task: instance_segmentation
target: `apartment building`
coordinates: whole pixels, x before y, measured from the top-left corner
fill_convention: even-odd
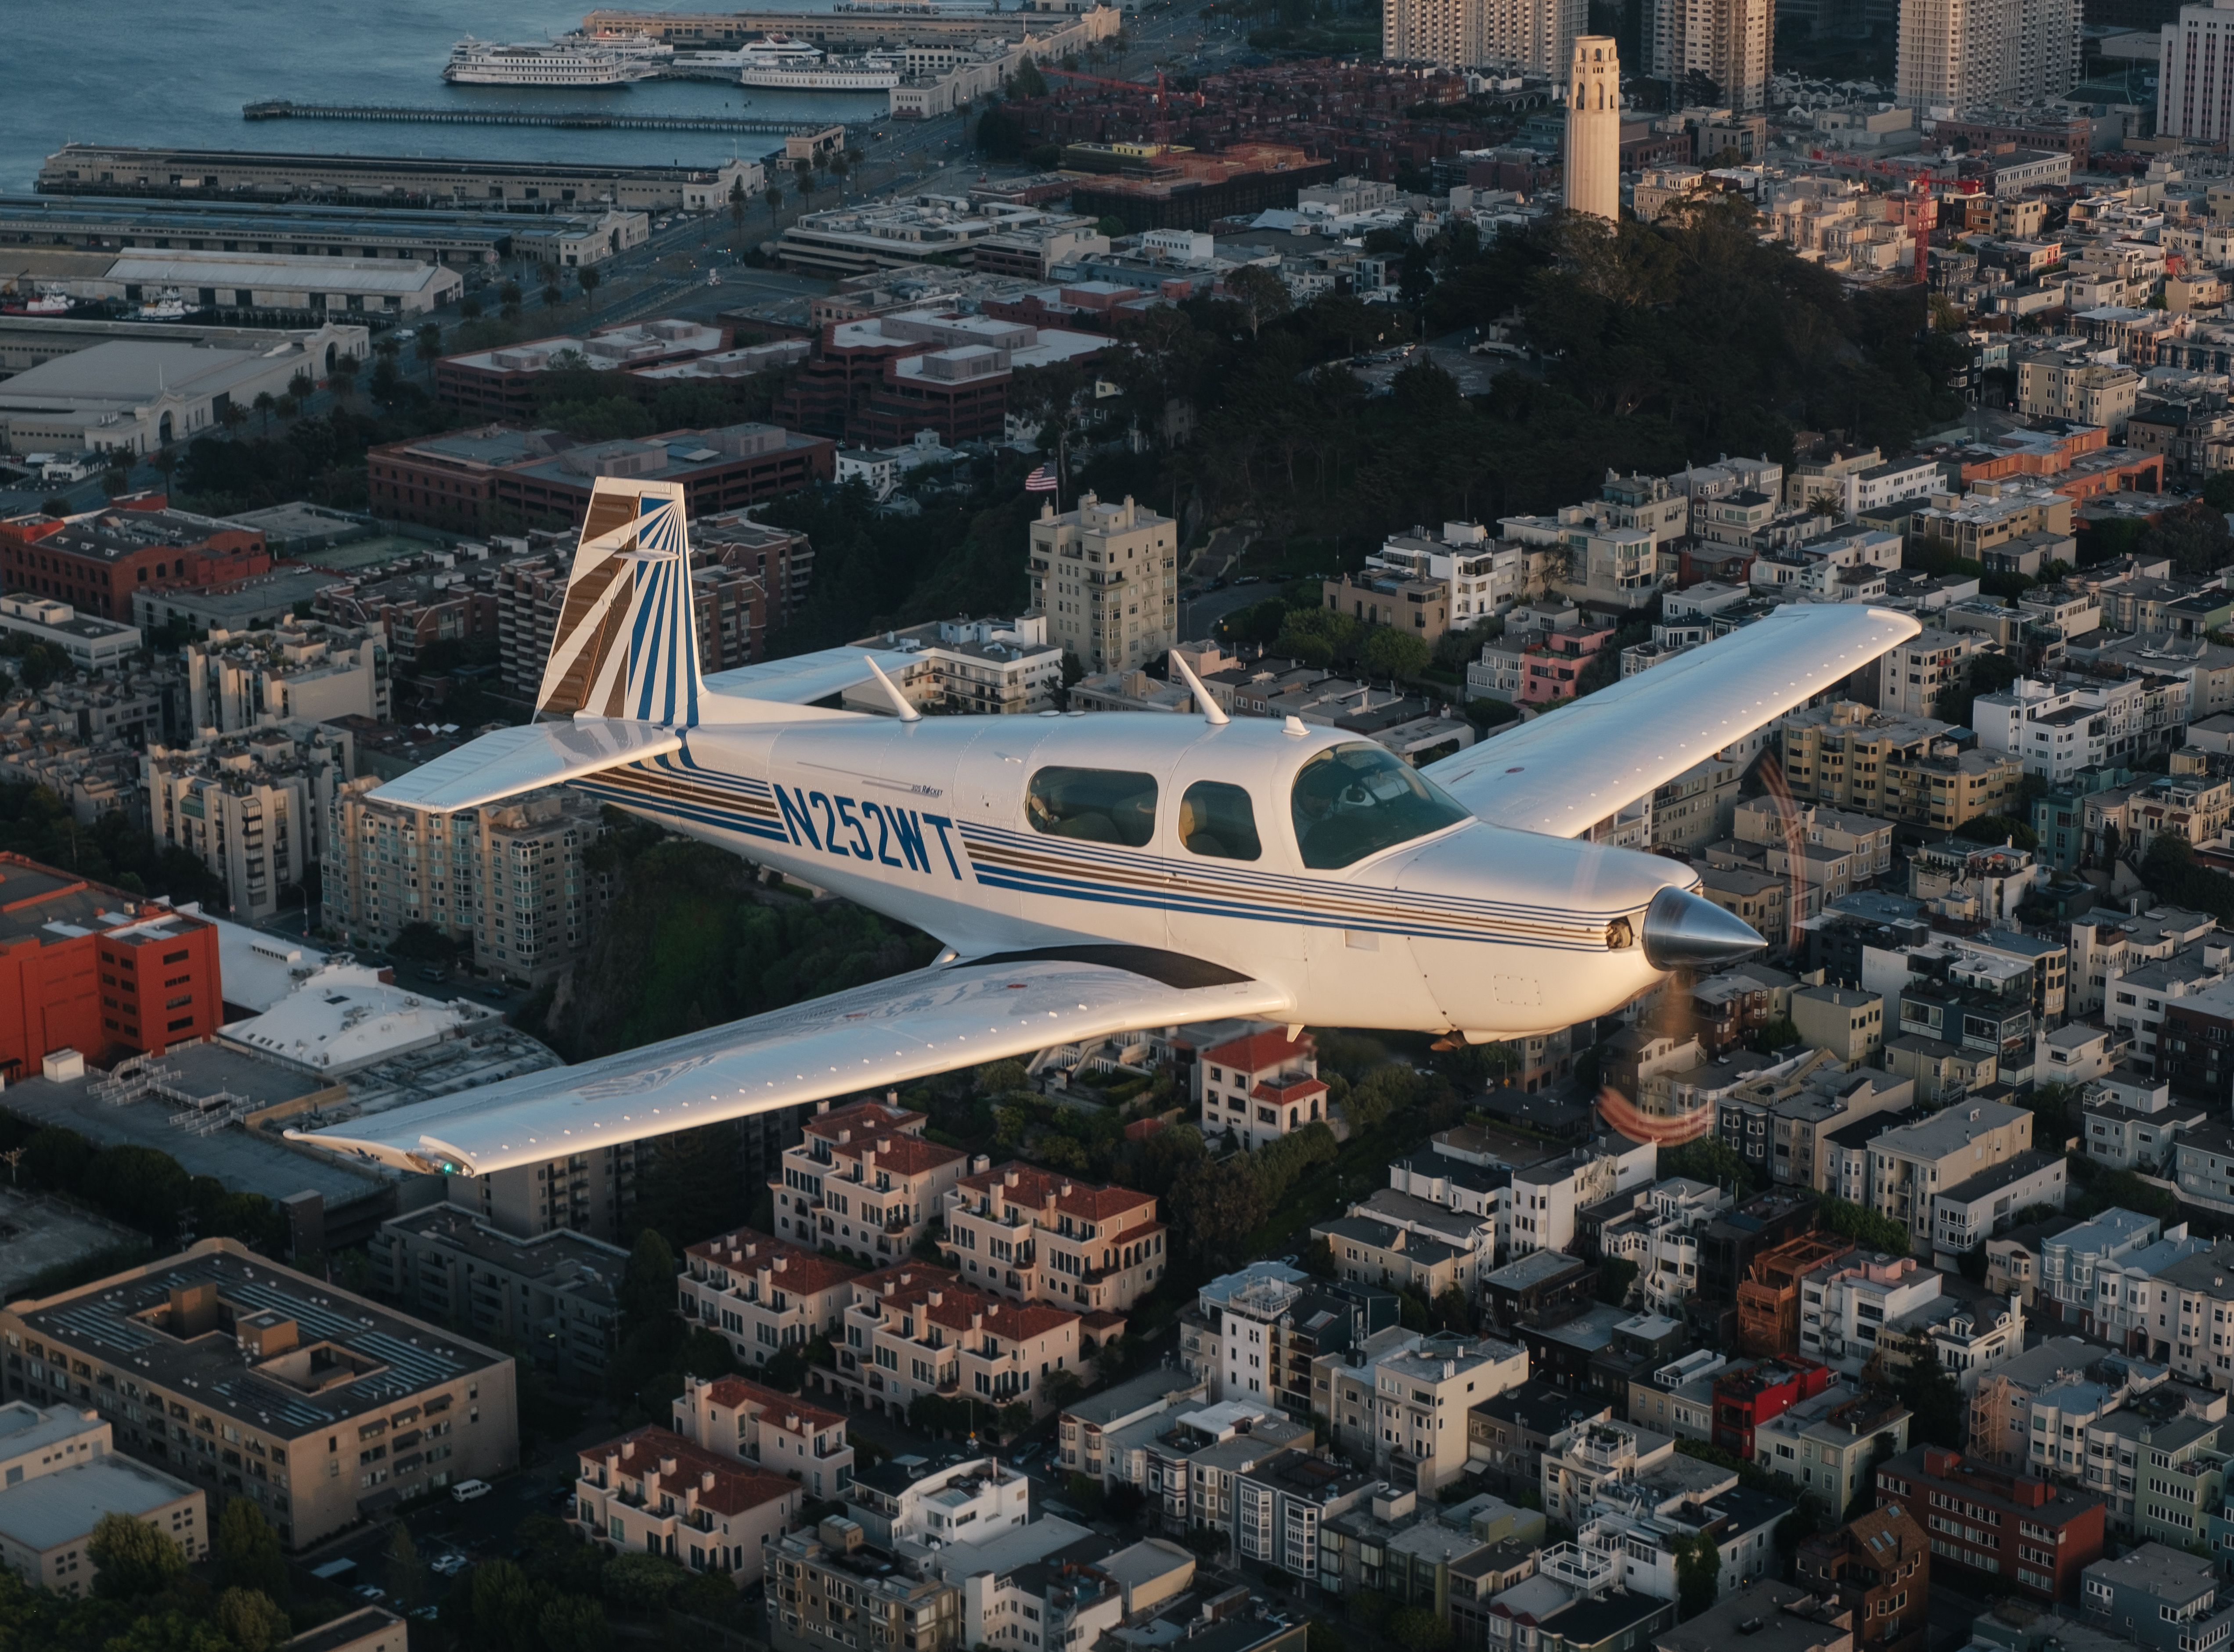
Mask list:
[[[1446,1334],[1427,1337],[1392,1329],[1371,1339],[1364,1348],[1322,1355],[1315,1363],[1313,1393],[1320,1398],[1315,1413],[1327,1420],[1329,1441],[1396,1485],[1429,1496],[1463,1475],[1469,1459],[1468,1415],[1473,1407],[1527,1381],[1529,1362],[1525,1350],[1513,1342]]]
[[[493,1478],[516,1466],[519,1456],[513,1360],[466,1338],[267,1260],[232,1238],[206,1238],[179,1252],[83,1286],[0,1308],[7,1397],[43,1407],[63,1403],[90,1405],[110,1423],[121,1450],[210,1492],[257,1504],[287,1549],[299,1551],[398,1500],[473,1478]]]
[[[327,796],[322,846],[321,902],[323,922],[358,946],[385,948],[408,926],[424,924],[470,949],[476,968],[525,987],[552,982],[586,957],[595,921],[611,903],[612,874],[594,869],[585,852],[604,833],[599,805],[566,787],[554,787],[511,801],[456,813],[435,813],[377,796],[378,778],[369,775],[336,784]]]
[[[1802,1280],[1799,1352],[1804,1359],[1826,1363],[1851,1376],[1857,1376],[1878,1354],[1879,1335],[1887,1327],[1901,1323],[1940,1295],[1941,1275],[1909,1257],[1892,1258],[1878,1253],[1855,1252],[1820,1264]]]
[[[190,1564],[205,1557],[212,1531],[204,1490],[116,1453],[113,1426],[96,1411],[62,1403],[42,1408],[13,1400],[0,1405],[0,1564],[33,1587],[74,1599],[93,1594],[99,1569],[90,1542],[97,1522],[110,1512],[134,1519],[170,1538]]]
[[[238,632],[212,630],[183,650],[190,726],[199,734],[235,735],[293,720],[316,723],[354,715],[384,722],[391,715],[388,645],[384,633],[296,620],[280,629]]]
[[[1584,1146],[1512,1172],[1508,1255],[1514,1259],[1538,1250],[1567,1250],[1575,1240],[1578,1212],[1623,1193],[1649,1188],[1657,1179],[1657,1148],[1610,1133]]]
[[[2223,1646],[2234,1633],[2234,1604],[2218,1603],[2219,1578],[2211,1561],[2163,1542],[2145,1542],[2116,1558],[2097,1560],[2082,1572],[2080,1604],[2085,1621],[2151,1652],[2198,1652]]]
[[[1339,1277],[1346,1283],[1375,1286],[1391,1291],[1410,1291],[1432,1303],[1453,1290],[1469,1296],[1478,1276],[1479,1253],[1396,1224],[1355,1214],[1313,1224],[1312,1237],[1329,1244]]]
[[[811,1249],[831,1248],[867,1266],[880,1266],[909,1256],[918,1240],[943,1213],[948,1194],[959,1180],[968,1162],[966,1153],[923,1139],[927,1115],[881,1102],[862,1101],[818,1114],[805,1124],[800,1142],[783,1152],[779,1179],[770,1182],[777,1237]]]
[[[1543,1510],[1548,1518],[1577,1525],[1604,1487],[1615,1483],[1632,1483],[1675,1456],[1674,1439],[1626,1423],[1595,1420],[1578,1423],[1551,1436],[1542,1448],[1540,1467]]]
[[[2113,974],[2129,973],[2146,963],[2166,960],[2181,950],[2199,944],[2217,928],[2216,922],[2207,915],[2170,906],[2157,906],[2136,915],[2101,907],[2072,920],[2067,1008],[2075,1018],[2104,1009],[2108,979]]]
[[[564,1389],[601,1383],[619,1336],[618,1290],[629,1252],[586,1233],[555,1227],[526,1237],[506,1231],[468,1210],[445,1203],[382,1222],[369,1246],[374,1288],[379,1294],[413,1311],[521,1351],[520,1355]]]
[[[578,1453],[573,1517],[586,1537],[616,1552],[663,1555],[696,1573],[724,1576],[740,1590],[762,1580],[765,1546],[795,1521],[804,1493],[799,1482],[781,1475],[753,1470],[661,1427],[648,1426]]]
[[[2042,1310],[2067,1325],[2080,1326],[2091,1322],[2099,1296],[2098,1270],[2141,1251],[2167,1236],[2159,1218],[2114,1207],[2054,1234],[2043,1234],[2039,1242],[2039,1296],[2046,1305]],[[2171,1231],[2173,1237],[2185,1237],[2185,1229],[2184,1224]]]
[[[1850,1614],[1858,1631],[1854,1638],[1855,1652],[1922,1652],[1927,1642],[1931,1560],[1927,1533],[1902,1508],[1876,1508],[1833,1531],[1803,1538],[1796,1555],[1796,1576],[1800,1587],[1818,1589]]]
[[[1166,1368],[1149,1372],[1071,1403],[1062,1411],[1058,1429],[1059,1459],[1067,1472],[1083,1473],[1098,1483],[1109,1484],[1122,1466],[1114,1461],[1111,1441],[1136,1425],[1207,1401],[1207,1383],[1199,1376]]]
[[[677,1279],[679,1310],[684,1319],[720,1335],[746,1368],[758,1368],[787,1348],[802,1355],[816,1337],[835,1337],[842,1329],[842,1314],[852,1297],[852,1285],[861,1271],[813,1250],[746,1228],[686,1247],[683,1272]]]
[[[1088,674],[1144,668],[1177,641],[1177,523],[1127,497],[1120,504],[1105,504],[1089,491],[1073,511],[1058,513],[1048,501],[1029,529],[1030,606],[1047,616],[1048,639],[1080,661]]]
[[[808,1496],[818,1500],[842,1497],[851,1484],[855,1459],[844,1415],[735,1375],[709,1379],[685,1374],[683,1393],[671,1402],[673,1433],[707,1451],[796,1481]]]
[[[1196,1063],[1204,1132],[1211,1137],[1231,1131],[1244,1150],[1253,1151],[1310,1124],[1328,1120],[1328,1087],[1316,1075],[1315,1045],[1307,1034],[1295,1035],[1268,1028],[1204,1049]]]
[[[2031,1148],[2034,1115],[2029,1110],[2000,1102],[1962,1100],[1924,1120],[1885,1133],[1870,1141],[1870,1205],[1877,1212],[1905,1224],[1918,1250],[1928,1250],[1933,1243],[1934,1201],[1937,1193]]]
[[[2108,430],[2113,439],[2122,437],[2141,390],[2141,375],[2130,366],[2045,352],[2018,362],[2017,407],[2028,415],[2062,419]]]
[[[1928,716],[1892,715],[1850,700],[1789,713],[1781,724],[1780,754],[1785,777],[1794,799],[1869,815],[1884,814],[1887,767],[1896,761],[1924,760],[1950,726]]]
[[[1320,1570],[1320,1527],[1387,1488],[1387,1483],[1366,1471],[1349,1469],[1325,1459],[1290,1451],[1235,1475],[1232,1537],[1237,1555],[1310,1582],[1316,1582]]]
[[[777,1535],[766,1552],[769,1637],[778,1652],[826,1652],[846,1636],[875,1637],[872,1643],[918,1652],[948,1652],[963,1644],[962,1592],[939,1577],[897,1567],[886,1555],[866,1548],[859,1525],[833,1515],[814,1530]]]
[[[1791,1405],[1755,1425],[1753,1461],[1785,1482],[1793,1498],[1813,1496],[1826,1509],[1843,1512],[1872,1485],[1875,1465],[1909,1448],[1911,1418],[1907,1407],[1890,1394],[1841,1384]]]
[[[818,1371],[814,1378],[852,1402],[904,1420],[914,1401],[921,1398],[969,1399],[996,1407],[1024,1402],[1035,1416],[1044,1415],[1053,1404],[1047,1381],[1057,1372],[1081,1369],[1081,1316],[1045,1304],[1004,1301],[966,1286],[957,1274],[926,1264],[909,1263],[861,1276],[852,1283],[853,1298],[844,1312],[835,1372]]]
[[[1025,1475],[982,1454],[929,1469],[920,1464],[885,1460],[863,1470],[853,1480],[846,1499],[849,1516],[859,1523],[872,1546],[888,1551],[900,1543],[978,1545],[993,1538],[1024,1528],[1029,1523],[1029,1483]]]
[[[2211,1251],[2211,1241],[2187,1233],[2181,1224],[2152,1244],[2113,1259],[2099,1260],[2094,1270],[2096,1293],[2087,1329],[2113,1346],[2170,1363],[2176,1349],[2186,1345],[2180,1357],[2193,1362],[2198,1355],[2200,1332],[2193,1319],[2194,1304],[2189,1304],[2189,1317],[2174,1316],[2158,1279],[2178,1263]]]
[[[141,761],[140,780],[148,799],[150,825],[158,845],[189,852],[221,881],[226,909],[240,921],[258,924],[276,917],[290,899],[303,901],[305,881],[319,859],[319,833],[334,791],[346,775],[341,737],[317,725],[292,723],[180,749],[151,743]]]
[[[1943,1447],[1915,1447],[1879,1465],[1875,1477],[1880,1507],[1896,1504],[1929,1533],[1936,1574],[1943,1562],[1952,1581],[1971,1587],[2005,1589],[2035,1601],[2068,1602],[2076,1598],[2079,1576],[2103,1553],[2106,1514],[2102,1499],[1998,1468]]]
[[[970,1284],[1022,1302],[1045,1301],[1091,1316],[1123,1316],[1162,1278],[1168,1267],[1165,1225],[1158,1220],[1155,1197],[1114,1186],[1099,1186],[1016,1161],[994,1167],[982,1154],[945,1196],[944,1251],[950,1265]],[[1090,1335],[1105,1337],[1114,1333],[1097,1322]]]
[[[2192,689],[2187,677],[2136,670],[2122,676],[2022,677],[2006,691],[1976,697],[1972,717],[1983,747],[2009,754],[2054,786],[2070,785],[2084,768],[2132,766],[2172,748],[2177,734],[2191,721]]]

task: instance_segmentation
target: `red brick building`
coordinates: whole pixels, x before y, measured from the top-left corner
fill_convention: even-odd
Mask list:
[[[764,501],[835,477],[835,443],[768,425],[745,424],[714,429],[672,431],[648,438],[581,442],[552,430],[525,430],[496,424],[375,447],[368,456],[369,507],[376,513],[464,532],[486,532],[493,527],[574,524],[583,519],[595,480],[602,474],[682,482],[689,514],[694,519]]]
[[[0,586],[61,599],[83,612],[127,624],[133,620],[133,597],[138,591],[206,589],[270,572],[271,563],[262,532],[169,507],[166,495],[148,494],[121,500],[100,513],[67,519],[35,514],[0,523]]]
[[[1804,1539],[1796,1553],[1797,1582],[1833,1599],[1853,1613],[1856,1652],[1923,1652],[1928,1639],[1928,1611],[1931,1557],[1925,1531],[1901,1506],[1890,1505],[1869,1512],[1837,1531]]]
[[[63,1048],[96,1058],[121,1049],[160,1055],[169,1046],[211,1035],[222,1020],[222,990],[216,925],[206,918],[179,912],[13,854],[0,853],[0,1077],[10,1082],[39,1074],[44,1057]]]
[[[1936,1570],[1943,1565],[1951,1581],[1975,1589],[2009,1590],[2035,1599],[2067,1601],[2076,1598],[2080,1573],[2103,1554],[2106,1514],[2101,1498],[1996,1467],[1939,1446],[1922,1446],[1886,1460],[1876,1471],[1878,1506],[1898,1505],[1925,1531]]]
[[[1750,1461],[1754,1457],[1755,1429],[1791,1406],[1826,1391],[1833,1376],[1826,1367],[1794,1360],[1760,1364],[1716,1377],[1713,1392],[1713,1443]]]

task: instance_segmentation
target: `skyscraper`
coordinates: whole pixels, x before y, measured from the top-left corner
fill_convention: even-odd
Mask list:
[[[1563,181],[1564,206],[1571,212],[1589,213],[1615,223],[1619,219],[1620,67],[1614,40],[1609,36],[1580,36],[1575,41],[1567,89]]]
[[[2158,134],[2205,143],[2224,143],[2234,127],[2234,0],[2217,4],[2181,5],[2177,21],[2161,26],[2162,48]]]
[[[1587,24],[1587,0],[1383,0],[1383,56],[1390,61],[1423,62],[1460,69],[1499,69],[1557,75],[1570,61],[1573,42]]]
[[[2060,96],[2075,83],[2080,65],[2080,0],[1901,0],[1896,96],[1902,106],[1958,114],[1986,107],[2025,108]],[[2165,84],[2170,85],[2172,71],[2168,46]]]
[[[1715,100],[1744,114],[1765,109],[1771,58],[1773,12],[1773,0],[1646,0],[1643,35],[1644,73],[1671,82],[1679,103],[1685,100],[1684,82],[1689,75],[1700,75],[1715,84]]]

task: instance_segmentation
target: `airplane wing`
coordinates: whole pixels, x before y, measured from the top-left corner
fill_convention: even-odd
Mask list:
[[[905,650],[836,647],[711,673],[703,679],[703,688],[715,695],[776,703],[804,705],[832,701],[846,690],[872,682],[871,661],[897,680],[918,656]]]
[[[1265,983],[1181,955],[1127,946],[1082,945],[937,966],[580,1065],[529,1074],[312,1131],[287,1131],[288,1139],[408,1170],[479,1174],[816,1100],[841,1096],[970,1066],[1144,1028],[1223,1017],[1284,1015],[1286,995]]]
[[[1791,604],[1752,624],[1434,764],[1423,771],[1481,818],[1496,824],[1558,836],[1573,836],[1839,682],[1922,630],[1910,615],[1858,604]]]
[[[456,812],[680,749],[683,741],[679,732],[644,724],[581,718],[493,730],[376,788],[374,797],[441,812]]]

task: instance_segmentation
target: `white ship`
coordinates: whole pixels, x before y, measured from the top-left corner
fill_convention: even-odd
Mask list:
[[[903,59],[896,54],[872,52],[853,58],[831,57],[808,42],[769,37],[744,46],[739,84],[748,87],[809,91],[886,91],[898,85],[903,76]]]
[[[659,71],[659,60],[648,55],[624,50],[608,43],[578,41],[516,44],[485,42],[468,37],[455,47],[441,77],[451,83],[577,88],[624,85],[654,77]]]

